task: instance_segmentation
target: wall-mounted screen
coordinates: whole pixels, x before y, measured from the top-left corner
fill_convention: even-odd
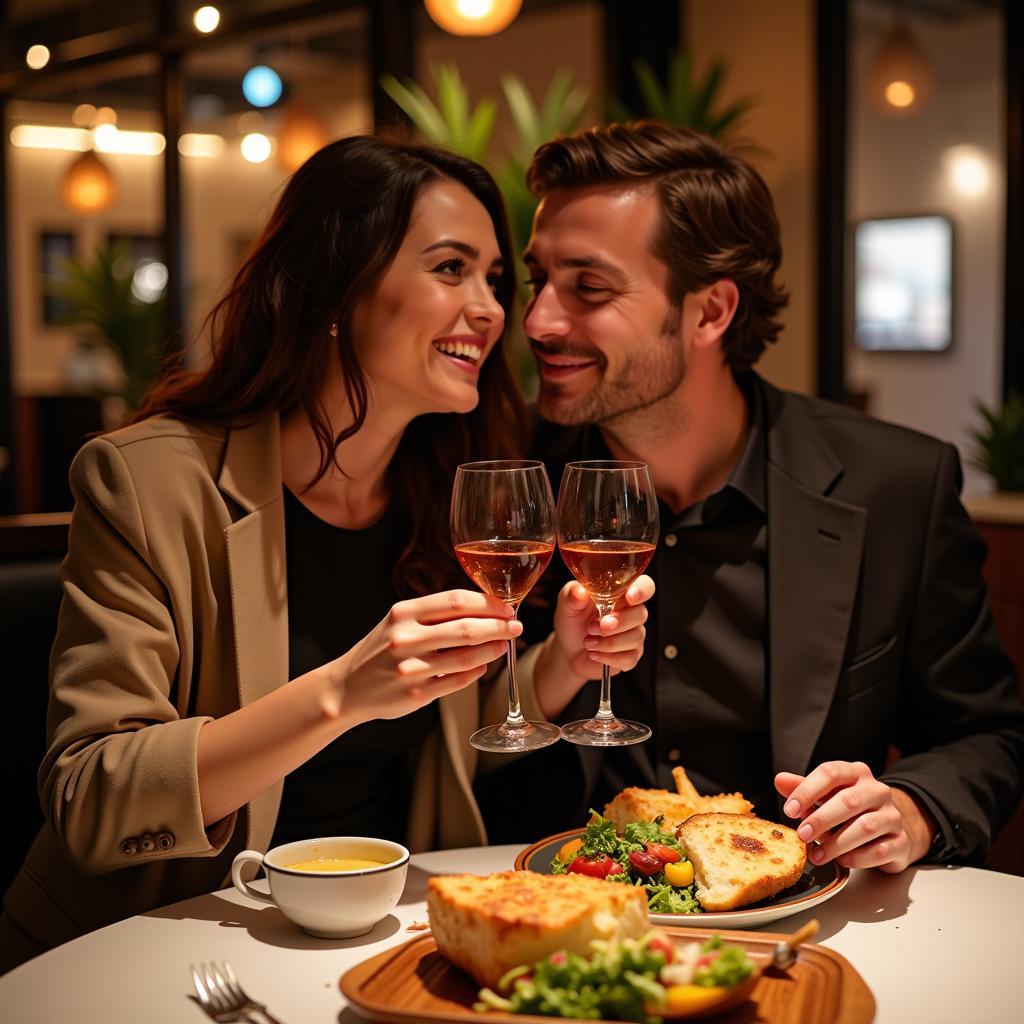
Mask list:
[[[856,226],[855,253],[854,338],[858,347],[867,351],[897,351],[936,352],[950,348],[953,335],[953,225],[949,218],[939,215],[867,219]]]

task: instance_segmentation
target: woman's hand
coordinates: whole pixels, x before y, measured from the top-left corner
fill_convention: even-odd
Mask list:
[[[505,654],[508,641],[521,635],[523,625],[515,619],[512,608],[497,598],[467,590],[453,590],[396,603],[379,625],[352,649],[328,666],[332,683],[322,705],[328,717],[344,717],[346,728],[367,720],[398,718],[481,678],[488,663]]]
[[[867,765],[859,762],[832,761],[820,765],[805,777],[784,771],[776,776],[775,787],[786,800],[784,811],[789,817],[804,819],[797,829],[797,836],[805,843],[818,843],[807,852],[811,862],[818,865],[834,860],[846,867],[866,868],[877,867],[888,873],[899,872],[922,857],[929,849],[936,826],[930,815],[910,793],[877,780]]]
[[[641,575],[632,583],[624,596],[618,600],[612,612],[600,619],[590,596],[583,586],[574,581],[567,583],[559,593],[555,616],[555,628],[538,660],[535,672],[535,689],[541,709],[549,719],[557,716],[587,681],[601,677],[603,664],[609,665],[613,674],[634,668],[642,655],[646,632],[644,625],[648,616],[644,603],[655,593],[655,583],[648,575]]]

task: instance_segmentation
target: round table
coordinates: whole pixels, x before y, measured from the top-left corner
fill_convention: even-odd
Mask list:
[[[209,1019],[194,1000],[189,963],[228,960],[243,984],[285,1024],[312,1024],[361,1020],[345,1004],[338,987],[339,977],[351,966],[418,933],[405,930],[414,922],[426,922],[425,891],[430,875],[460,872],[486,873],[510,868],[520,845],[423,853],[412,858],[407,887],[399,907],[367,936],[346,940],[319,940],[306,935],[285,919],[275,907],[257,904],[231,889],[191,899],[112,925],[50,951],[0,978],[0,1020],[14,1024],[91,1024],[202,1024]],[[842,954],[863,976],[876,998],[878,1024],[904,1024],[908,1022],[1009,1024],[1020,1020],[1020,996],[1015,992],[1024,927],[1024,878],[970,868],[923,867],[892,876],[873,871],[855,871],[844,891],[819,907],[765,927],[764,931],[793,931],[807,918],[816,917],[822,926],[816,941]]]

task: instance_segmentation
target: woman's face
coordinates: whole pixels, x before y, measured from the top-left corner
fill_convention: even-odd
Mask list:
[[[492,222],[484,206],[463,185],[445,180],[424,188],[415,203],[408,231],[395,258],[372,297],[361,305],[354,318],[354,349],[369,380],[373,404],[382,410],[404,410],[410,417],[429,412],[469,412],[479,401],[477,386],[481,366],[501,334],[505,315],[493,292],[502,271],[502,261]]]

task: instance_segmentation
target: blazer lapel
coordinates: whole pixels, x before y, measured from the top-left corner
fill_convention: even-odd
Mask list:
[[[288,679],[288,633],[285,546],[278,418],[275,414],[255,424],[229,432],[218,485],[245,513],[225,530],[230,581],[240,708],[284,685]],[[250,802],[247,829],[247,846],[263,849],[269,844],[279,807],[283,783],[276,784]]]
[[[825,443],[802,403],[762,383],[765,395],[768,451],[767,479],[768,531],[769,714],[774,768],[803,774],[807,768],[831,705],[844,654],[858,584],[867,510],[827,497],[827,492],[842,475],[842,466]]]

